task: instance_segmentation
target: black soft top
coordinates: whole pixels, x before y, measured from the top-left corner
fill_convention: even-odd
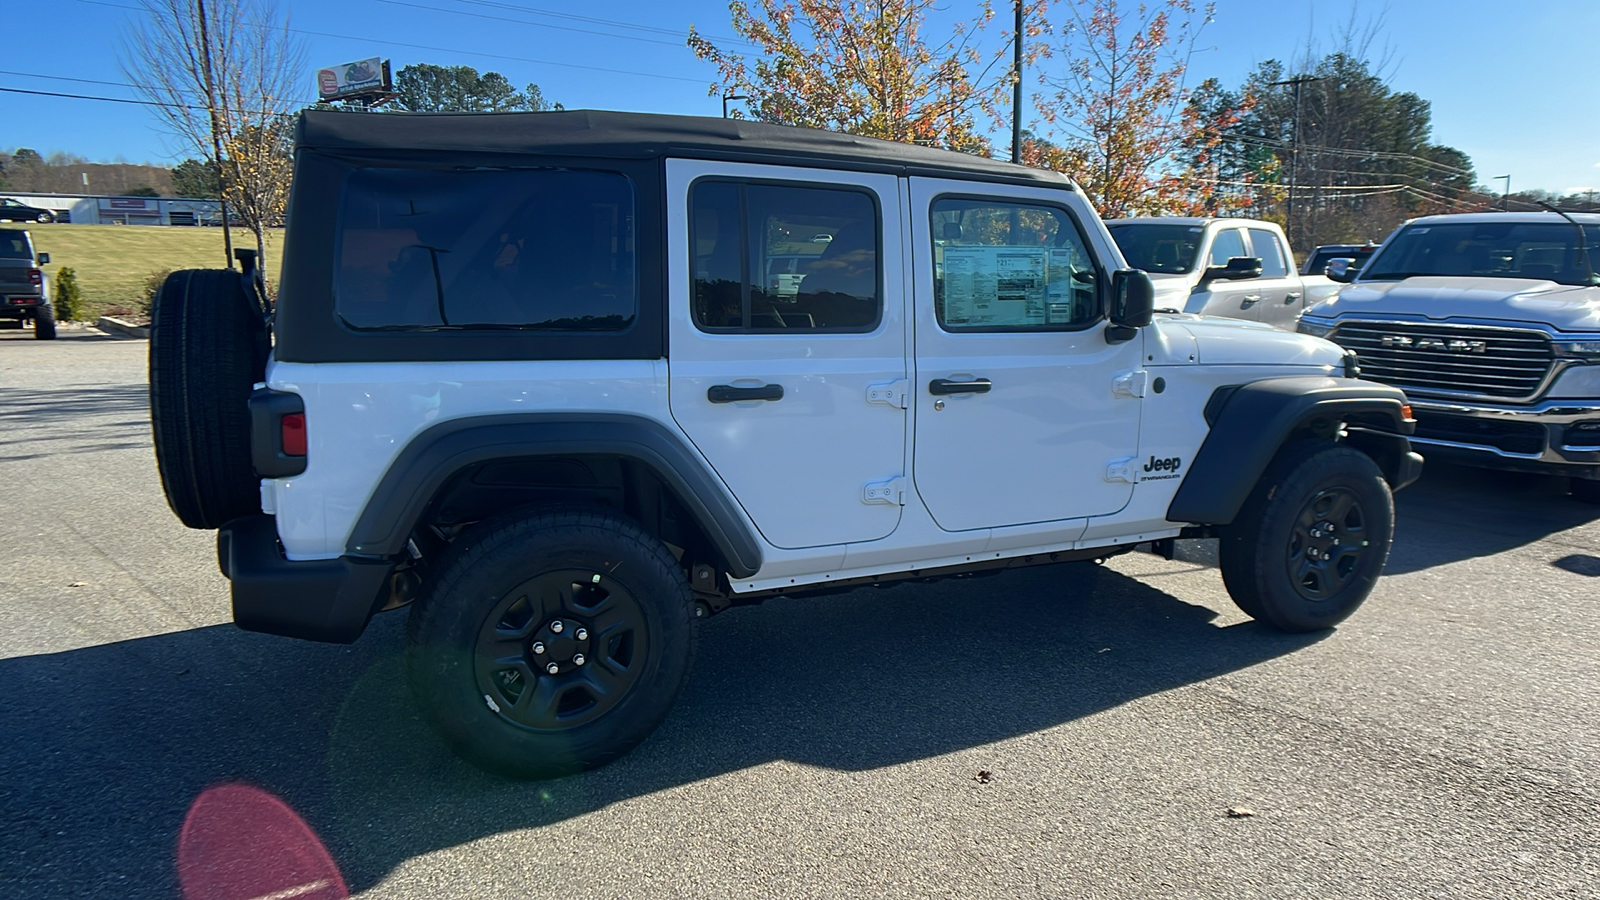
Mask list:
[[[643,159],[674,157],[744,160],[754,162],[815,163],[905,174],[934,174],[983,180],[1067,186],[1071,182],[1062,174],[956,152],[829,131],[727,119],[589,110],[500,113],[367,113],[308,111],[300,117],[297,146],[341,155],[346,152],[375,157],[391,152],[406,158],[443,162],[468,154]]]

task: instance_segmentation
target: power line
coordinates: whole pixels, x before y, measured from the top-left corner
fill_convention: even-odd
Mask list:
[[[674,47],[682,47],[686,45],[682,42],[676,42],[641,36],[616,34],[552,24],[535,22],[462,10],[455,10],[398,0],[373,0],[376,2],[394,6],[400,6],[458,16],[464,16],[523,25],[530,27],[555,29],[565,31]]]
[[[491,9],[616,28],[675,38],[671,41],[603,32],[497,16],[391,0],[373,0],[376,2],[427,9],[448,14],[469,16],[526,25],[531,27],[552,28],[582,33],[662,44],[682,48],[686,46],[687,32],[663,27],[647,26],[611,19],[580,15],[492,0],[452,0],[457,3]],[[716,43],[755,47],[749,42],[742,39],[701,35]]]

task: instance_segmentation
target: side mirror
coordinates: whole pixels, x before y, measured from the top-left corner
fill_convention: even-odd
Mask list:
[[[1353,281],[1358,271],[1355,260],[1351,258],[1334,258],[1329,261],[1325,268],[1324,273],[1330,280],[1341,283],[1349,283]]]
[[[1110,324],[1105,332],[1107,343],[1120,343],[1132,339],[1140,328],[1147,326],[1151,323],[1154,309],[1154,288],[1149,276],[1140,269],[1123,269],[1112,273],[1112,295],[1109,314]]]
[[[38,264],[43,265],[49,264],[50,260],[50,254],[47,252],[41,252],[37,254]]]
[[[1259,277],[1262,272],[1262,259],[1253,257],[1232,257],[1225,266],[1212,266],[1205,269],[1200,280],[1199,287],[1203,288],[1213,280],[1241,280]]]

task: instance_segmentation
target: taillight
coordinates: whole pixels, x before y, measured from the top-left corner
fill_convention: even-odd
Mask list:
[[[42,271],[37,268],[30,268],[29,273],[29,282],[35,286],[42,286]]]
[[[280,420],[282,452],[288,456],[307,456],[307,441],[305,417],[304,413],[292,413],[283,415]]]

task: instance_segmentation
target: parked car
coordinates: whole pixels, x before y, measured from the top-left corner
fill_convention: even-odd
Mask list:
[[[29,231],[0,227],[0,321],[14,327],[23,327],[29,323],[33,324],[35,337],[42,340],[56,339],[56,329],[48,279],[40,267],[49,263],[50,254],[36,252]]]
[[[1600,503],[1600,291],[1593,267],[1600,252],[1600,214],[1475,213],[1423,217],[1408,223],[1389,238],[1338,297],[1308,311],[1299,324],[1303,333],[1326,337],[1359,354],[1362,376],[1403,388],[1410,397],[1418,424],[1414,440],[1431,454],[1489,467],[1571,475],[1573,496]]]
[[[325,641],[355,641],[375,612],[411,604],[405,665],[426,717],[457,751],[483,767],[520,777],[549,776],[600,765],[624,753],[660,724],[688,675],[697,618],[772,597],[1104,557],[1150,542],[1170,555],[1175,538],[1220,535],[1223,581],[1242,610],[1286,632],[1326,629],[1350,615],[1371,591],[1391,544],[1392,493],[1418,475],[1402,391],[1353,377],[1346,352],[1323,340],[1243,322],[1153,314],[1150,278],[1128,267],[1091,207],[1064,175],[956,153],[827,132],[717,119],[574,111],[490,116],[304,113],[298,126],[293,189],[270,356],[259,282],[251,270],[175,272],[160,289],[153,315],[150,374],[157,459],[169,505],[188,526],[215,529],[237,623],[246,629]],[[769,292],[770,258],[795,256],[793,234],[831,236],[795,273]]]
[[[1330,263],[1336,259],[1348,259],[1345,270],[1358,270],[1372,255],[1379,245],[1370,241],[1363,244],[1330,244],[1316,246],[1307,257],[1300,271],[1302,275],[1326,275]]]
[[[1149,273],[1155,285],[1157,306],[1183,312],[1260,321],[1291,331],[1304,308],[1337,293],[1341,285],[1319,275],[1301,275],[1294,272],[1292,253],[1280,227],[1270,222],[1246,219],[1163,217],[1110,220],[1106,224],[1128,263]]]
[[[51,210],[30,206],[10,198],[0,198],[0,221],[50,223],[56,221],[56,214]]]

